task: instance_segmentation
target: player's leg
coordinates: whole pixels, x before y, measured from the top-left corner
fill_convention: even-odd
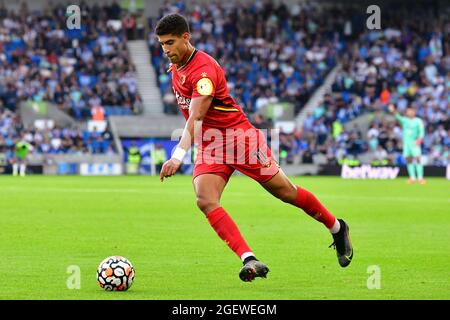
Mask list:
[[[420,184],[425,184],[424,175],[424,168],[421,159],[421,149],[420,145],[414,145],[413,153],[412,155],[415,161],[415,166],[417,177],[418,180]]]
[[[225,179],[218,174],[212,173],[207,174],[203,174],[196,176],[193,180],[193,184],[197,199],[197,206],[205,214],[206,218],[211,212],[220,207],[220,201],[221,195],[227,183]]]
[[[207,218],[210,224],[219,236],[228,246],[243,262],[244,266],[240,272],[240,278],[244,281],[251,281],[256,277],[266,277],[268,270],[267,266],[257,260],[255,256],[240,232],[237,226],[232,219],[220,204],[221,195],[228,181],[229,175],[225,174],[215,174],[208,173],[195,176],[193,182],[195,191],[197,198],[197,205]]]
[[[17,156],[14,160],[13,158],[12,170],[13,176],[17,176],[18,175],[19,163],[18,165],[18,160]]]
[[[350,238],[348,225],[341,219],[336,219],[334,215],[309,191],[299,186],[297,186],[286,176],[284,172],[280,169],[278,173],[266,182],[259,182],[263,187],[273,195],[284,202],[288,203],[300,208],[312,217],[326,226],[332,234],[336,248],[339,263],[343,268],[349,265],[353,256],[353,251]]]
[[[406,156],[407,166],[407,170],[409,178],[408,181],[409,184],[412,184],[416,182],[416,177],[415,166],[413,160],[414,160],[413,157],[409,156],[407,158]]]
[[[407,164],[407,170],[409,178],[407,182],[409,184],[413,184],[416,182],[416,178],[415,165],[413,161],[414,160],[413,147],[413,146],[407,143],[403,145],[403,156],[406,160]]]
[[[20,159],[19,163],[19,168],[20,176],[23,177],[26,175],[26,162],[24,158],[18,158]]]
[[[233,167],[258,182],[268,191],[274,196],[303,210],[309,215],[315,219],[321,222],[329,229],[333,236],[339,262],[342,267],[346,266],[350,263],[353,256],[353,252],[348,230],[348,226],[343,220],[335,218],[311,192],[292,183],[280,168],[278,164],[272,157],[271,151],[265,143],[265,139],[259,139],[257,144],[249,142],[245,149],[248,150],[248,162],[242,164],[236,163]]]
[[[421,162],[421,157],[419,156],[415,158],[416,166],[417,178],[419,183],[421,184],[425,184],[424,173],[424,167],[422,163]]]
[[[322,223],[333,233],[339,232],[339,224],[337,220],[320,202],[312,193],[307,190],[296,185],[286,176],[284,172],[280,169],[279,173],[268,181],[260,184],[273,195],[284,202],[289,203],[304,210],[309,215]]]

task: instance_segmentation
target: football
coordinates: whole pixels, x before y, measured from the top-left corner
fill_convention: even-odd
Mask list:
[[[98,267],[97,272],[97,279],[99,286],[108,291],[124,291],[128,290],[131,286],[133,282],[135,275],[135,271],[133,266],[129,260],[124,257],[120,256],[111,256],[106,258],[102,261]]]

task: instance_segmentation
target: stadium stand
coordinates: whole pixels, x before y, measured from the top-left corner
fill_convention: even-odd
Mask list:
[[[234,0],[225,2],[208,2],[202,5],[184,1],[165,1],[159,9],[158,15],[132,22],[116,3],[101,6],[93,5],[83,10],[82,30],[68,30],[65,26],[63,7],[56,4],[50,13],[26,10],[18,14],[0,7],[0,148],[9,149],[12,140],[24,134],[36,147],[33,152],[74,153],[114,153],[109,130],[103,135],[87,136],[80,127],[41,129],[25,127],[16,108],[21,101],[53,104],[79,121],[129,115],[141,115],[143,102],[139,93],[135,68],[127,48],[127,40],[143,37],[144,30],[150,31],[145,35],[166,115],[158,115],[157,123],[171,124],[179,113],[170,84],[170,76],[167,72],[167,63],[152,31],[161,15],[178,11],[189,17],[194,45],[216,58],[226,71],[230,91],[255,125],[261,128],[272,128],[277,123],[261,111],[270,104],[288,103],[293,106],[295,118],[333,69],[338,71],[330,89],[305,117],[303,123],[290,131],[281,131],[279,156],[283,164],[334,164],[368,162],[374,164],[403,164],[400,127],[386,112],[388,103],[394,103],[402,113],[408,103],[416,107],[419,115],[426,123],[426,133],[423,146],[425,164],[443,166],[450,164],[450,12],[436,10],[436,6],[419,4],[411,8],[401,4],[393,10],[383,10],[383,29],[369,31],[365,26],[366,12],[351,6],[338,6],[322,3],[288,1],[289,5],[267,1],[249,1],[244,3]],[[119,129],[120,137],[135,137],[152,117],[138,119],[123,117],[127,126]],[[139,26],[135,32],[129,28],[120,29],[109,19]]]
[[[226,3],[212,2],[204,6],[196,5],[186,6],[184,2],[167,3],[160,9],[160,16],[177,11],[190,19],[193,42],[198,49],[203,50],[217,59],[226,71],[230,92],[248,115],[254,114],[267,104],[282,101],[294,103],[297,113],[309,98],[311,93],[321,84],[325,76],[336,63],[336,59],[343,49],[342,34],[335,34],[340,20],[338,10],[327,18],[314,6],[303,7],[296,6],[290,10],[285,4],[275,5],[271,2],[257,2],[244,4],[234,1],[227,1]],[[178,113],[170,84],[170,74],[166,73],[167,61],[163,56],[162,51],[153,34],[149,34],[149,47],[152,57],[152,63],[158,75],[158,81],[165,104],[167,113]]]
[[[5,101],[5,107],[12,107],[16,99],[43,100],[53,102],[79,120],[91,117],[91,109],[100,105],[104,108],[106,114],[130,114],[139,112],[135,107],[140,98],[136,88],[135,71],[126,48],[126,40],[123,30],[110,23],[112,19],[120,19],[120,6],[117,13],[108,16],[108,12],[113,11],[108,6],[100,7],[94,5],[83,10],[83,23],[80,29],[67,30],[64,11],[65,7],[61,5],[54,7],[49,15],[38,11],[28,12],[25,8],[21,15],[6,11],[2,26],[2,45],[4,52],[2,56],[2,73],[13,77],[17,82],[7,82]]]
[[[329,8],[322,10],[311,4],[299,4],[287,9],[285,5],[258,1],[248,4],[229,1],[225,4],[211,3],[205,6],[196,5],[190,6],[183,2],[165,3],[160,10],[160,16],[173,12],[179,12],[189,17],[196,47],[216,57],[227,72],[230,91],[252,120],[262,105],[272,102],[285,101],[294,103],[296,113],[300,110],[327,73],[338,62],[343,63],[331,90],[306,118],[302,126],[289,133],[282,132],[280,139],[280,159],[282,163],[359,163],[361,159],[376,164],[405,164],[401,151],[401,127],[385,114],[388,103],[394,103],[401,113],[410,104],[416,107],[418,116],[424,119],[426,128],[424,143],[425,163],[432,165],[445,165],[449,163],[450,133],[449,123],[450,109],[450,21],[448,12],[436,12],[435,6],[416,6],[412,9],[404,5],[383,13],[383,30],[355,29],[364,16],[354,14],[351,9]],[[149,44],[153,64],[158,75],[160,88],[168,113],[177,113],[175,100],[169,86],[170,78],[165,71],[167,66],[154,36],[149,35]],[[359,124],[355,119],[371,114],[371,122]],[[256,21],[250,25],[242,21]]]
[[[343,67],[336,78],[331,96],[324,104],[318,107],[318,112],[309,121],[316,121],[315,125],[324,124],[330,128],[329,153],[332,159],[342,160],[349,155],[354,157],[367,152],[372,161],[401,165],[405,161],[401,154],[401,129],[397,123],[382,115],[390,102],[394,104],[402,114],[408,104],[416,108],[418,116],[424,120],[426,128],[426,135],[423,147],[425,155],[425,163],[432,165],[446,165],[449,161],[450,73],[450,46],[448,41],[450,34],[450,21],[448,13],[442,13],[435,18],[433,7],[405,11],[399,7],[393,15],[388,12],[382,16],[386,27],[379,31],[367,31],[360,34],[342,60]],[[368,130],[358,130],[358,127],[350,126],[339,134],[333,131],[337,121],[341,126],[365,112],[373,115]]]
[[[137,90],[135,70],[126,47],[125,31],[112,22],[121,20],[121,10],[117,3],[101,6],[94,4],[90,6],[83,6],[83,22],[80,29],[69,30],[66,26],[65,6],[59,4],[52,6],[51,11],[39,10],[29,11],[25,2],[19,12],[10,11],[2,6],[0,13],[0,123],[1,132],[0,148],[6,150],[7,160],[11,159],[14,141],[23,137],[34,146],[33,152],[47,154],[76,153],[106,154],[114,152],[110,130],[101,133],[84,129],[83,121],[90,120],[101,121],[112,115],[123,115],[138,114],[142,111],[141,98]],[[22,101],[28,101],[44,107],[49,103],[54,105],[79,121],[73,128],[61,128],[57,126],[46,129],[39,129],[34,126],[24,127],[20,117],[19,106]]]

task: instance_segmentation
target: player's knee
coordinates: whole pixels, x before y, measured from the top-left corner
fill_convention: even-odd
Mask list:
[[[199,196],[197,196],[197,205],[200,210],[205,214],[213,210],[219,206],[218,202],[214,200]]]
[[[286,203],[292,203],[296,200],[297,194],[296,190],[295,190],[291,188],[283,188],[279,190],[275,195],[277,198]]]

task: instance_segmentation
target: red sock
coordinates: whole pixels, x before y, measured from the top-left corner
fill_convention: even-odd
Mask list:
[[[297,198],[295,202],[296,206],[302,209],[309,215],[315,219],[321,222],[329,229],[333,226],[336,220],[333,214],[330,213],[313,194],[305,189],[301,188],[297,185]]]
[[[246,252],[251,252],[251,250],[242,236],[237,226],[231,218],[223,208],[219,207],[208,213],[207,218],[210,224],[222,240],[237,254],[239,258]]]

